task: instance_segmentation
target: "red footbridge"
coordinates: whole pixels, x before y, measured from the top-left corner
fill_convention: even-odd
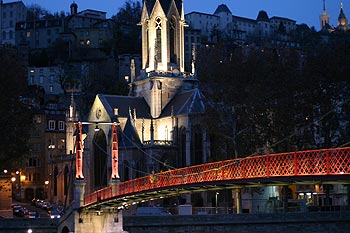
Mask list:
[[[254,156],[243,158],[210,163],[167,171],[139,178],[125,182],[118,183],[86,195],[84,199],[84,208],[95,208],[102,205],[120,208],[141,202],[192,193],[236,188],[273,185],[305,184],[326,183],[333,183],[350,184],[350,148],[334,148],[329,149],[301,151],[275,154],[269,154],[261,156]]]

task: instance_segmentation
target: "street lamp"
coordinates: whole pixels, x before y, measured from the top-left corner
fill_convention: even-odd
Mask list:
[[[45,183],[45,199],[49,198],[48,197],[48,186],[50,182],[48,181],[50,180],[45,180],[44,185]]]
[[[218,212],[218,198],[219,192],[216,192],[215,196],[216,210],[216,215]]]

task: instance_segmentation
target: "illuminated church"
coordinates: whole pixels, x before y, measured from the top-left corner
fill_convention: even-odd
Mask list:
[[[330,16],[326,11],[326,5],[325,0],[323,0],[323,11],[319,18],[320,20],[321,31],[330,33],[335,32],[345,32],[349,30],[350,28],[345,14],[344,11],[343,3],[340,4],[340,10],[337,23],[337,26],[335,27],[330,26]]]
[[[142,69],[139,76],[135,76],[135,67],[131,66],[131,79],[129,96],[97,94],[87,119],[90,123],[83,133],[87,134],[84,143],[84,159],[83,170],[86,182],[86,193],[108,185],[111,180],[111,172],[112,134],[111,123],[116,122],[118,126],[118,163],[120,180],[124,181],[174,168],[205,163],[209,155],[210,144],[202,120],[205,109],[205,98],[199,89],[195,66],[195,54],[193,51],[192,71],[186,72],[184,68],[184,8],[182,0],[144,0],[140,24],[142,29]]]

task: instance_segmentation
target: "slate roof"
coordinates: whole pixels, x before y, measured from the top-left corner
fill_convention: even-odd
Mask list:
[[[205,98],[204,96],[197,88],[192,90],[176,94],[164,109],[160,117],[162,117],[171,116],[172,114],[177,115],[181,115],[186,114],[190,115],[193,114],[204,113],[205,109],[205,102],[204,104]]]
[[[129,116],[129,108],[133,110],[134,109],[136,109],[136,112],[137,118],[150,118],[150,109],[147,103],[143,97],[123,96],[111,95],[107,95],[99,94],[98,96],[100,100],[101,100],[105,107],[111,117],[111,119],[114,115],[114,108],[118,108],[118,112],[120,117],[123,117],[128,118]]]
[[[159,0],[160,3],[166,15],[168,12],[170,7],[173,0]],[[157,0],[144,0],[144,4],[146,4],[149,15],[152,11],[155,4]],[[182,6],[182,1],[180,0],[174,0],[178,10],[179,14],[181,14]]]
[[[129,116],[121,136],[119,140],[119,144],[120,146],[125,148],[128,147],[136,147],[136,146],[141,144],[141,141],[136,129],[132,121],[133,121],[129,113]]]
[[[257,19],[257,21],[264,21],[268,22],[270,21],[268,15],[266,11],[262,10],[260,11],[259,11]]]
[[[220,4],[214,13],[216,15],[222,12],[228,13],[232,15],[232,14],[228,7],[226,6],[228,5],[222,4],[221,5]]]

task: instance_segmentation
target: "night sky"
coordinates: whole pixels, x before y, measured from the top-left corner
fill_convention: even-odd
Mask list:
[[[256,19],[259,11],[263,10],[267,11],[269,17],[276,16],[284,17],[296,20],[298,24],[305,23],[310,26],[314,26],[319,30],[319,16],[322,12],[323,4],[323,0],[217,0],[184,0],[185,8],[185,14],[194,11],[213,14],[218,5],[223,3],[227,5],[233,14],[238,16]],[[92,9],[107,12],[107,17],[110,17],[118,12],[118,9],[124,6],[125,0],[74,0],[78,5],[78,12],[87,9]],[[26,5],[37,4],[53,13],[62,11],[69,12],[69,7],[73,0],[22,0]],[[326,0],[327,13],[331,15],[331,25],[337,26],[337,20],[340,10],[340,5],[341,1],[344,1],[344,11],[348,19],[350,16],[350,1],[348,0]],[[14,1],[16,0],[4,0],[5,3]]]

